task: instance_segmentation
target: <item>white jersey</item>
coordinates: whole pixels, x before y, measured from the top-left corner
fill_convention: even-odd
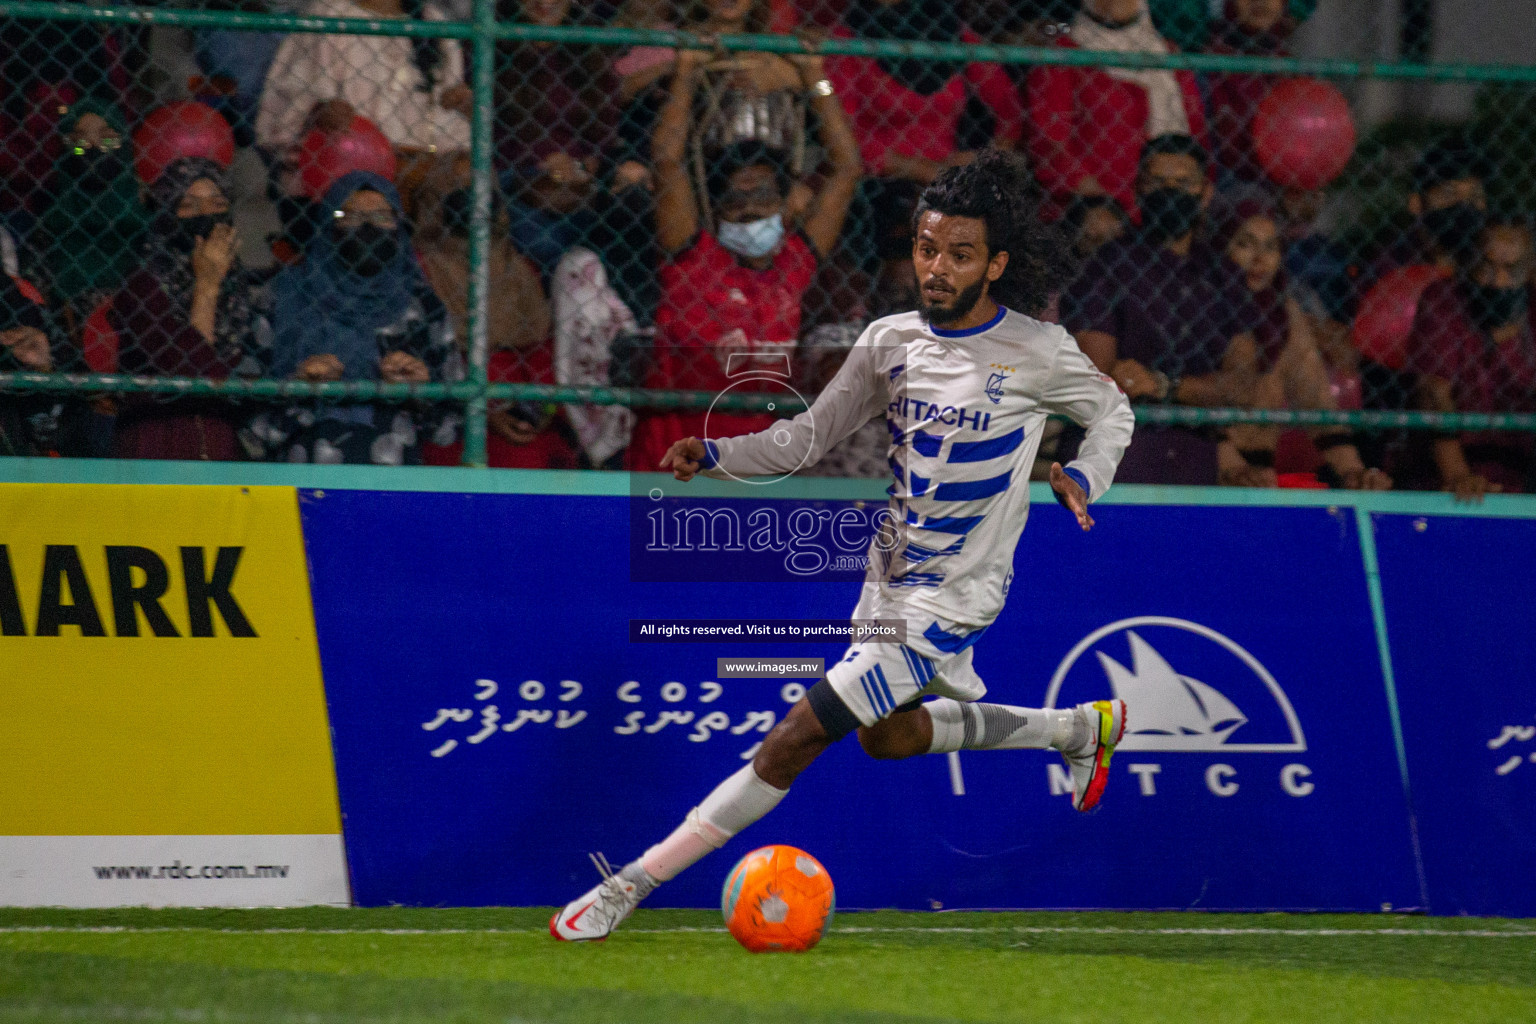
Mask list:
[[[1014,550],[1029,513],[1028,480],[1048,415],[1063,414],[1087,429],[1078,457],[1066,467],[1086,481],[1090,502],[1104,497],[1133,432],[1134,416],[1126,397],[1109,377],[1099,372],[1065,329],[1000,307],[997,318],[972,330],[948,331],[927,326],[916,311],[875,320],[861,335],[838,374],[807,411],[755,434],[710,440],[709,476],[783,475],[813,462],[850,434],[883,412],[891,437],[890,530],[873,540],[860,615],[906,619],[910,644],[914,630],[941,652],[966,650],[1001,611],[1011,579]]]

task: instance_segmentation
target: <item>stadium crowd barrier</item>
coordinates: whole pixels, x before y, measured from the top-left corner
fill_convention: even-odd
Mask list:
[[[634,856],[751,753],[811,678],[721,679],[718,656],[840,656],[839,642],[644,642],[630,631],[636,619],[845,619],[857,597],[856,573],[772,575],[791,555],[831,551],[831,533],[793,528],[743,562],[693,544],[668,561],[637,559],[657,510],[703,510],[729,550],[731,513],[850,522],[884,502],[875,482],[795,479],[768,489],[620,474],[14,460],[0,489],[0,852],[0,905],[526,905],[558,903],[591,882],[586,852]],[[1533,701],[1536,499],[1496,496],[1474,507],[1434,494],[1355,494],[1119,487],[1094,511],[1099,525],[1086,536],[1038,489],[1006,610],[975,649],[993,701],[1058,707],[1116,692],[1129,702],[1131,734],[1116,756],[1105,806],[1087,817],[1071,811],[1058,758],[1044,752],[975,752],[875,763],[850,740],[831,749],[773,815],[652,897],[657,906],[712,906],[723,872],[741,850],[774,841],[808,848],[829,867],[843,908],[1151,908],[1536,914],[1536,705]]]

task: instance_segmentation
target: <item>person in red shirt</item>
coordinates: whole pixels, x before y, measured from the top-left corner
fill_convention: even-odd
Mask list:
[[[1226,188],[1236,182],[1259,182],[1264,176],[1253,154],[1251,127],[1256,110],[1276,80],[1271,76],[1242,72],[1221,72],[1211,76],[1209,96],[1211,129],[1214,145],[1213,153],[1219,170],[1219,186]],[[1289,56],[1288,41],[1297,24],[1287,12],[1285,0],[1226,0],[1222,18],[1214,25],[1208,52],[1228,55]]]
[[[700,69],[708,54],[686,50],[680,55],[669,98],[658,120],[652,149],[657,183],[656,216],[659,244],[670,257],[660,270],[662,298],[656,319],[656,343],[647,386],[722,392],[736,384],[735,390],[784,390],[800,331],[801,301],[821,262],[836,242],[861,171],[857,145],[818,56],[795,57],[832,164],[799,225],[786,224],[789,181],[781,155],[757,142],[736,143],[714,158],[708,174],[707,191],[714,227],[701,227],[698,201],[685,162],[687,132]],[[776,418],[774,412],[740,413],[653,409],[639,411],[627,462],[632,470],[654,471],[676,437],[731,435],[763,429]]]
[[[1536,412],[1536,328],[1532,319],[1532,236],[1529,224],[1492,218],[1484,232],[1477,262],[1456,278],[1433,282],[1421,296],[1405,369],[1416,374],[1418,408],[1440,412]],[[1488,492],[1529,492],[1536,483],[1536,436],[1526,433],[1483,431],[1440,436],[1431,441],[1431,456],[1440,487],[1464,501],[1479,501]]]
[[[1193,72],[1151,69],[1042,66],[1029,71],[1028,88],[1031,158],[1040,183],[1061,207],[1077,195],[1110,195],[1134,217],[1136,208],[1135,184],[1142,148],[1147,140],[1166,134],[1188,135],[1207,146],[1206,119]],[[1069,33],[1058,38],[1057,46],[1129,53],[1168,53],[1176,50],[1154,27],[1145,0],[1086,0]]]

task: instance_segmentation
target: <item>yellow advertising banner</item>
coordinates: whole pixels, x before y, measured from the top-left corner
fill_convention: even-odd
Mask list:
[[[0,837],[85,836],[339,836],[340,815],[296,492],[289,487],[57,485],[0,485]]]

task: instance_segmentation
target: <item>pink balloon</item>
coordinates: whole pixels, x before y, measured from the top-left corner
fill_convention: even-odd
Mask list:
[[[233,131],[223,116],[209,106],[195,101],[188,100],[169,103],[150,112],[133,135],[136,174],[145,185],[151,184],[176,160],[188,157],[204,157],[227,169],[233,161],[235,146]]]
[[[1276,184],[1311,190],[1324,187],[1342,172],[1353,154],[1357,135],[1348,102],[1335,86],[1317,79],[1300,78],[1283,80],[1270,89],[1256,111],[1251,128],[1255,157],[1267,177]]]
[[[1402,369],[1406,358],[1407,349],[1422,293],[1433,282],[1449,276],[1449,272],[1429,264],[1414,264],[1392,270],[1379,279],[1361,301],[1352,329],[1352,337],[1355,347],[1366,357],[1393,370]]]
[[[301,187],[310,199],[320,199],[334,181],[348,173],[359,170],[374,172],[392,181],[396,171],[396,158],[390,141],[371,121],[356,115],[347,130],[340,132],[325,132],[318,128],[311,130],[301,142],[298,160],[298,169]]]

